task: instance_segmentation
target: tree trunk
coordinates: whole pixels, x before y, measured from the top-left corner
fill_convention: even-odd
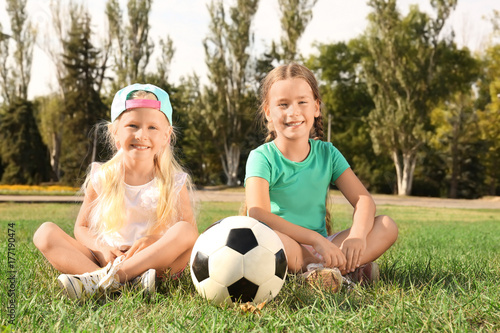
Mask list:
[[[60,178],[60,168],[59,161],[61,153],[62,137],[61,133],[52,133],[52,150],[50,154],[50,161],[52,172],[52,177],[51,181],[57,182]]]
[[[410,152],[404,153],[400,153],[396,151],[393,151],[393,159],[396,170],[397,177],[398,195],[403,195],[407,196],[411,195],[412,186],[417,157],[415,153]]]
[[[454,124],[451,146],[451,157],[452,161],[451,170],[451,175],[449,193],[449,198],[457,198],[458,192],[458,186],[459,164],[459,158],[458,154],[459,152],[458,148],[459,132],[459,126],[458,121]],[[460,119],[460,116],[456,118]]]
[[[489,195],[494,196],[496,196],[496,192],[497,182],[496,178],[492,177],[489,186]]]
[[[239,185],[238,175],[238,171],[240,155],[240,149],[238,145],[234,143],[229,146],[225,142],[224,146],[225,156],[221,156],[222,164],[224,172],[227,178],[227,186],[235,186]]]
[[[94,137],[92,145],[92,154],[91,161],[92,163],[96,161],[97,149],[97,147],[98,131],[96,127],[94,130]]]

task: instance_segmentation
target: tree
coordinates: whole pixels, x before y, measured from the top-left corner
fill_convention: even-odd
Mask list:
[[[191,170],[193,179],[196,184],[204,185],[217,184],[220,180],[220,176],[222,172],[222,166],[220,162],[220,153],[217,149],[216,143],[218,138],[213,136],[216,131],[216,124],[212,115],[214,111],[211,107],[217,105],[215,93],[207,87],[202,87],[198,76],[195,74],[186,78],[182,78],[176,95],[178,104],[178,114],[180,114],[180,127],[184,128],[183,135],[177,147],[182,150],[182,156],[189,170]]]
[[[88,12],[82,12],[71,18],[71,27],[67,38],[63,43],[64,47],[63,62],[67,72],[62,82],[66,88],[65,98],[64,143],[61,161],[63,173],[63,181],[72,182],[81,178],[90,162],[94,160],[100,148],[97,144],[97,134],[89,137],[92,128],[99,121],[106,118],[106,109],[101,100],[98,90],[98,79],[100,71],[98,64],[99,58],[99,52],[90,41],[92,32],[90,26],[91,20]]]
[[[41,139],[34,117],[34,108],[33,103],[21,98],[17,98],[10,103],[5,111],[0,114],[0,141],[2,144],[0,147],[0,154],[4,167],[4,171],[1,180],[2,183],[11,184],[38,184],[47,179],[48,163],[46,154],[47,150]]]
[[[145,82],[146,69],[153,51],[154,45],[149,36],[150,31],[149,18],[149,14],[151,10],[152,0],[129,0],[127,4],[128,25],[123,19],[123,13],[120,7],[118,0],[109,0],[106,5],[106,13],[109,24],[109,40],[113,43],[114,55],[114,70],[116,77],[114,82],[113,89],[115,91],[127,85],[138,82]],[[168,38],[164,43],[165,46],[172,45]]]
[[[9,103],[19,98],[27,101],[27,91],[30,80],[33,49],[34,42],[36,38],[36,31],[29,21],[25,12],[26,0],[7,0],[7,12],[11,20],[11,36],[3,33],[0,36],[0,58],[2,65],[0,85],[2,88],[2,95],[4,102]],[[12,41],[15,46],[13,53],[13,58],[14,68],[10,70],[7,63],[9,56],[9,42]]]
[[[359,40],[352,40],[348,43],[341,42],[333,44],[317,44],[318,54],[310,57],[307,63],[308,67],[314,71],[320,83],[320,89],[323,102],[324,124],[330,124],[324,133],[329,133],[330,140],[341,152],[345,152],[350,165],[364,184],[370,191],[391,193],[394,185],[391,177],[386,178],[392,168],[390,159],[377,157],[374,153],[370,136],[370,129],[366,118],[374,106],[373,102],[368,92],[366,84],[359,74],[360,63],[363,55],[362,50],[358,45]]]
[[[61,177],[61,167],[60,163],[63,150],[63,142],[72,141],[66,135],[72,136],[72,133],[63,133],[66,116],[72,112],[66,109],[66,101],[70,92],[73,88],[68,86],[64,81],[68,75],[68,69],[65,63],[64,55],[66,50],[64,50],[64,43],[70,38],[69,35],[74,21],[80,16],[88,12],[84,6],[71,1],[66,5],[62,5],[60,0],[55,0],[50,2],[50,11],[52,17],[51,24],[45,27],[45,33],[40,44],[53,63],[55,70],[55,76],[57,80],[57,88],[55,92],[45,98],[40,98],[40,106],[43,110],[39,114],[38,120],[42,136],[49,150],[51,169],[51,181],[59,181]],[[99,49],[99,56],[96,60],[96,65],[99,70],[96,74],[96,90],[100,95],[102,89],[110,51],[110,45],[109,41],[104,41],[103,45]],[[95,154],[97,147],[93,147],[93,154]]]
[[[42,139],[48,150],[49,156],[49,161],[51,168],[49,175],[50,180],[54,182],[58,181],[61,177],[60,170],[60,161],[64,127],[65,113],[64,99],[61,98],[59,94],[55,93],[47,96],[41,97],[37,99],[38,111],[37,123],[39,124],[40,132]]]
[[[281,24],[283,34],[281,38],[281,44],[283,51],[281,59],[287,62],[296,60],[297,54],[297,43],[312,18],[312,9],[317,2],[317,0],[278,0],[281,14],[280,24]]]
[[[452,198],[460,197],[476,197],[480,195],[480,185],[466,190],[463,187],[470,187],[476,181],[480,183],[477,172],[472,172],[470,162],[473,158],[470,153],[478,150],[480,145],[477,127],[477,115],[474,108],[472,84],[476,82],[479,76],[479,62],[473,58],[468,49],[458,50],[455,45],[450,43],[445,47],[439,49],[439,59],[441,59],[437,65],[437,71],[446,75],[440,76],[433,89],[443,96],[447,92],[453,92],[440,102],[437,108],[432,111],[430,115],[431,123],[434,129],[429,137],[432,146],[439,151],[447,166],[447,175],[449,179],[448,196]]]
[[[479,136],[478,121],[477,114],[473,108],[472,91],[467,92],[458,92],[431,112],[431,122],[437,130],[430,141],[431,146],[439,152],[447,168],[446,172],[449,182],[448,197],[453,198],[476,198],[480,196],[482,191],[480,184],[482,184],[484,180],[483,166],[478,157],[483,149]]]
[[[229,8],[230,23],[226,21],[226,14],[222,1],[212,1],[208,7],[211,20],[208,37],[204,40],[204,45],[209,76],[212,85],[205,93],[215,95],[215,105],[210,106],[214,111],[210,115],[215,126],[212,128],[214,137],[219,138],[223,151],[221,155],[222,166],[227,179],[227,185],[231,186],[238,185],[238,176],[242,147],[246,132],[251,128],[243,123],[249,122],[254,96],[248,84],[252,75],[248,73],[249,59],[249,50],[252,40],[250,29],[251,23],[256,12],[259,0],[237,0],[236,6]]]
[[[363,38],[367,56],[362,60],[364,76],[375,106],[368,118],[370,123],[372,140],[376,152],[390,154],[395,165],[399,195],[410,195],[419,152],[427,140],[429,129],[429,113],[437,101],[446,94],[441,90],[434,90],[439,77],[439,49],[447,47],[448,41],[438,39],[448,16],[456,5],[456,0],[432,0],[431,3],[436,12],[434,18],[418,10],[417,6],[411,6],[409,14],[402,19],[396,8],[396,0],[371,0],[367,3],[374,9],[369,18],[369,25]]]
[[[489,101],[483,109],[478,111],[479,126],[481,139],[484,140],[487,146],[485,154],[482,157],[482,161],[485,167],[486,181],[489,195],[497,195],[498,191],[500,175],[500,169],[498,166],[500,163],[500,74],[500,45],[493,45],[486,50],[483,62],[486,69],[484,88],[488,94]]]
[[[267,73],[272,70],[277,63],[284,62],[289,62],[296,61],[298,57],[297,44],[302,35],[313,16],[312,9],[318,0],[279,0],[279,9],[281,13],[280,24],[281,22],[282,34],[280,43],[272,42],[269,50],[263,53],[256,61],[256,71],[255,82],[260,83]]]
[[[33,44],[36,38],[36,32],[29,21],[25,12],[26,1],[20,0],[7,0],[7,12],[10,17],[11,36],[1,32],[0,37],[0,85],[4,104],[0,111],[0,139],[2,143],[0,150],[1,161],[3,168],[2,183],[23,183],[34,184],[46,180],[46,149],[41,140],[39,130],[34,117],[35,109],[34,104],[27,100],[27,94],[30,78],[33,48]],[[12,51],[10,45],[14,46]]]

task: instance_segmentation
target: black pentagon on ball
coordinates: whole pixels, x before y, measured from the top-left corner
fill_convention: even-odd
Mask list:
[[[192,266],[192,270],[198,282],[200,282],[208,278],[209,276],[209,268],[208,263],[209,259],[208,255],[205,254],[201,252],[197,252],[193,261]]]
[[[285,276],[287,268],[287,261],[285,253],[283,249],[280,249],[275,255],[275,275],[281,279],[283,279]]]
[[[234,228],[236,229],[231,229],[228,235],[226,243],[227,246],[243,255],[244,255],[248,252],[254,248],[258,246],[258,242],[252,230],[248,228]]]
[[[245,278],[242,278],[229,286],[227,288],[232,301],[235,302],[248,302],[252,301],[255,297],[258,290],[259,286],[250,281]]]

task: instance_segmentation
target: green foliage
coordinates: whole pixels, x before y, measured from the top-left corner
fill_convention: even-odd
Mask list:
[[[0,142],[2,142],[0,149],[0,157],[4,168],[1,182],[5,184],[38,184],[43,181],[47,181],[48,171],[48,162],[46,153],[47,149],[43,143],[34,117],[34,107],[32,103],[28,101],[20,99],[16,99],[4,110],[0,114]]]
[[[3,105],[0,115],[0,139],[2,143],[0,150],[0,176],[3,183],[11,184],[17,182],[28,184],[34,184],[47,179],[46,160],[44,152],[45,147],[41,141],[39,131],[34,119],[34,105],[27,100],[27,91],[30,80],[33,48],[36,37],[36,32],[29,21],[26,11],[26,0],[6,0],[6,9],[10,19],[11,35],[3,34],[3,27],[0,23],[0,88]],[[37,165],[33,161],[37,161],[41,164]]]
[[[473,110],[473,104],[471,100],[471,92],[465,93],[460,92],[439,107],[432,111],[431,116],[431,123],[435,126],[435,131],[432,137],[431,144],[434,149],[439,153],[446,166],[446,171],[448,176],[446,180],[449,185],[447,196],[451,198],[476,198],[481,196],[483,186],[479,185],[484,183],[484,168],[479,158],[484,152],[484,142],[480,138],[477,113]]]
[[[204,94],[198,77],[195,75],[182,79],[176,96],[178,103],[178,112],[182,122],[183,134],[175,147],[181,148],[182,154],[182,159],[187,167],[191,172],[193,178],[196,184],[203,185],[210,185],[219,184],[221,181],[222,170],[218,148],[215,144],[219,138],[215,137],[217,124],[212,112],[211,106],[216,104],[216,98],[209,89],[205,88]]]
[[[439,69],[448,59],[440,53],[450,47],[450,43],[438,38],[451,10],[456,6],[456,0],[431,2],[437,15],[433,18],[417,9],[416,5],[411,7],[407,17],[402,17],[396,8],[396,1],[371,0],[368,4],[373,8],[373,12],[369,17],[369,26],[363,38],[364,56],[362,61],[364,74],[369,92],[374,101],[375,107],[368,117],[371,129],[371,136],[375,151],[391,156],[395,165],[398,182],[398,194],[410,195],[418,155],[427,140],[429,125],[429,113],[434,103],[447,96],[457,84],[447,86],[448,90],[444,89],[436,89],[436,82],[440,82]]]
[[[251,46],[252,36],[250,29],[252,21],[258,7],[258,0],[238,0],[235,6],[229,8],[229,22],[226,18],[226,9],[221,1],[212,1],[208,7],[211,20],[209,27],[209,33],[204,42],[206,61],[212,85],[205,90],[203,99],[211,104],[203,103],[211,112],[207,112],[209,127],[212,132],[212,137],[216,139],[216,148],[220,153],[224,173],[227,179],[227,185],[233,186],[238,184],[241,174],[240,162],[242,150],[249,149],[244,146],[245,138],[251,128],[250,124],[255,96],[255,92],[251,90],[248,84],[253,75],[249,74],[249,50]]]
[[[328,115],[331,115],[331,141],[340,151],[344,153],[354,171],[368,189],[377,192],[391,193],[394,186],[391,175],[392,167],[391,161],[385,156],[376,156],[373,149],[369,133],[369,125],[366,118],[374,106],[371,98],[367,90],[366,84],[359,75],[359,68],[362,55],[362,51],[357,45],[357,41],[353,40],[348,44],[341,42],[334,44],[323,44],[317,45],[319,54],[310,58],[307,63],[308,67],[316,73],[318,80],[322,83],[320,87],[323,104],[324,124],[328,124]]]
[[[62,148],[61,162],[63,175],[62,180],[71,184],[81,181],[89,163],[95,160],[98,152],[102,149],[98,144],[97,135],[90,136],[92,127],[106,117],[106,109],[101,100],[98,90],[98,76],[99,70],[98,66],[99,52],[91,42],[90,15],[86,13],[72,17],[71,29],[64,43],[63,63],[66,68],[67,73],[62,82],[66,87],[64,104],[65,110],[63,133],[64,140]]]
[[[44,144],[47,146],[50,157],[51,172],[50,176],[50,180],[54,182],[60,180],[60,164],[59,162],[63,140],[63,133],[65,114],[64,100],[56,94],[41,97],[36,100],[38,106],[37,121]]]
[[[109,24],[109,39],[113,45],[114,65],[114,71],[116,75],[113,85],[112,90],[116,91],[128,85],[138,82],[145,82],[146,72],[146,67],[148,64],[155,45],[149,38],[150,27],[149,22],[149,14],[151,10],[152,0],[128,0],[127,7],[128,22],[124,22],[123,13],[117,0],[108,0],[106,7],[106,13]],[[165,47],[171,46],[167,40]]]
[[[51,219],[71,235],[78,206],[67,204],[23,204],[1,203],[0,208],[0,223],[3,232],[0,236],[0,265],[7,268],[8,238],[8,223],[14,222],[16,254],[16,322],[10,329],[23,332],[36,331],[99,331],[120,332],[124,331],[263,332],[378,332],[391,331],[404,332],[423,331],[466,332],[470,331],[495,332],[500,331],[500,291],[498,287],[500,258],[500,223],[498,210],[478,210],[385,206],[379,207],[380,213],[395,217],[401,234],[396,244],[378,260],[381,268],[381,282],[372,287],[357,287],[334,294],[313,290],[300,283],[296,277],[290,275],[276,298],[264,306],[260,315],[243,313],[238,306],[221,307],[210,304],[197,294],[188,273],[176,281],[161,281],[156,297],[147,302],[139,293],[127,289],[121,295],[101,300],[91,300],[81,304],[70,302],[62,296],[56,282],[58,274],[32,244],[32,235],[42,222]],[[217,219],[236,214],[240,203],[203,202],[200,216],[200,231]],[[336,220],[336,227],[345,229],[352,217],[352,211],[341,205],[331,207]],[[0,310],[0,324],[5,329],[8,325],[5,305]],[[1,283],[0,298],[7,301],[8,283]],[[1,270],[2,281],[7,281],[7,270]]]
[[[30,80],[33,48],[37,33],[28,19],[26,11],[26,0],[6,0],[6,9],[11,21],[11,26],[12,36],[7,36],[2,34],[2,39],[0,39],[2,51],[0,51],[0,55],[5,58],[2,61],[0,80],[3,91],[2,96],[6,102],[14,102],[18,98],[26,101],[28,87]],[[5,37],[10,37],[15,47],[13,54],[13,67],[9,68],[6,62],[9,55],[8,50],[9,39]]]
[[[317,0],[278,0],[281,16],[280,22],[282,29],[281,45],[283,49],[283,53],[280,58],[286,62],[295,61],[297,57],[297,43],[312,18],[312,9],[317,2]]]
[[[482,164],[484,165],[486,177],[485,182],[488,189],[488,194],[493,195],[500,193],[500,184],[498,180],[500,179],[500,170],[498,166],[500,163],[500,74],[500,45],[493,45],[487,49],[484,61],[487,69],[484,86],[488,88],[489,103],[485,105],[483,109],[478,112],[478,123],[481,139],[486,143],[486,150],[484,155],[482,155]],[[498,32],[500,35],[500,28]]]
[[[91,160],[107,160],[109,152],[96,143],[92,125],[110,116],[105,106],[111,105],[112,95],[102,94],[102,87],[110,88],[111,94],[124,85],[137,81],[154,83],[169,92],[174,109],[178,157],[188,167],[198,185],[237,184],[243,177],[248,152],[263,142],[264,135],[256,121],[258,83],[274,66],[285,61],[303,59],[297,51],[297,44],[308,23],[312,20],[312,9],[318,0],[282,0],[278,2],[282,32],[280,40],[265,46],[265,52],[252,58],[249,51],[253,46],[252,21],[258,6],[258,0],[211,1],[208,7],[211,20],[207,37],[204,41],[209,84],[202,86],[203,79],[194,75],[183,78],[177,86],[169,82],[170,67],[175,48],[168,34],[153,42],[150,29],[151,0],[107,0],[106,11],[109,22],[108,36],[103,45],[94,45],[95,36],[90,28],[90,15],[80,2],[51,1],[52,26],[40,44],[53,61],[59,86],[58,92],[35,100],[31,106],[23,105],[21,115],[11,115],[5,110],[18,110],[12,101],[20,96],[24,102],[31,66],[32,49],[36,34],[28,19],[25,0],[9,0],[5,2],[12,32],[0,34],[0,91],[6,123],[0,125],[15,132],[0,134],[11,141],[17,135],[19,120],[34,116],[48,152],[33,166],[14,165],[12,148],[3,148],[8,154],[0,156],[0,176],[8,165],[7,175],[25,174],[24,169],[36,167],[38,175],[29,182],[47,180],[46,155],[51,159],[50,180],[77,184]],[[452,35],[441,31],[457,0],[430,0],[434,13],[426,14],[413,5],[405,17],[396,10],[397,0],[370,0],[369,4],[373,10],[367,30],[358,38],[345,43],[318,45],[316,54],[307,61],[307,66],[316,72],[324,102],[324,125],[331,118],[331,141],[342,151],[361,180],[373,192],[393,192],[398,183],[413,194],[472,198],[487,194],[498,195],[500,174],[499,94],[500,60],[498,44],[500,13],[494,14],[492,44],[475,60],[467,49],[459,49],[452,41]],[[155,60],[158,66],[149,73],[145,68]],[[19,144],[5,140],[4,146],[11,147]],[[4,31],[7,22],[0,22],[0,31]],[[35,136],[36,128],[25,131]],[[152,60],[153,50],[160,55]]]

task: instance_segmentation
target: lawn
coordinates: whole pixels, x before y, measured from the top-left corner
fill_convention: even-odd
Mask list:
[[[62,296],[56,282],[58,274],[35,248],[31,239],[36,228],[44,221],[53,221],[71,233],[78,206],[71,204],[24,204],[0,203],[0,247],[1,251],[0,318],[3,331],[130,331],[245,332],[249,331],[326,332],[376,332],[383,331],[400,332],[429,331],[461,332],[468,331],[499,332],[500,326],[500,210],[476,210],[381,206],[378,213],[392,216],[398,223],[400,235],[395,245],[378,260],[381,268],[381,281],[373,287],[357,287],[350,291],[344,290],[337,294],[320,293],[298,283],[294,277],[290,276],[278,296],[264,307],[260,314],[243,313],[238,306],[221,307],[212,305],[197,295],[188,273],[178,281],[168,281],[161,284],[155,298],[147,302],[136,292],[126,291],[114,299],[88,301],[82,305],[70,302]],[[237,214],[240,203],[203,202],[198,219],[200,232],[217,219]],[[352,211],[343,205],[336,205],[332,207],[335,230],[348,227]],[[9,314],[15,314],[14,325],[9,325]]]

